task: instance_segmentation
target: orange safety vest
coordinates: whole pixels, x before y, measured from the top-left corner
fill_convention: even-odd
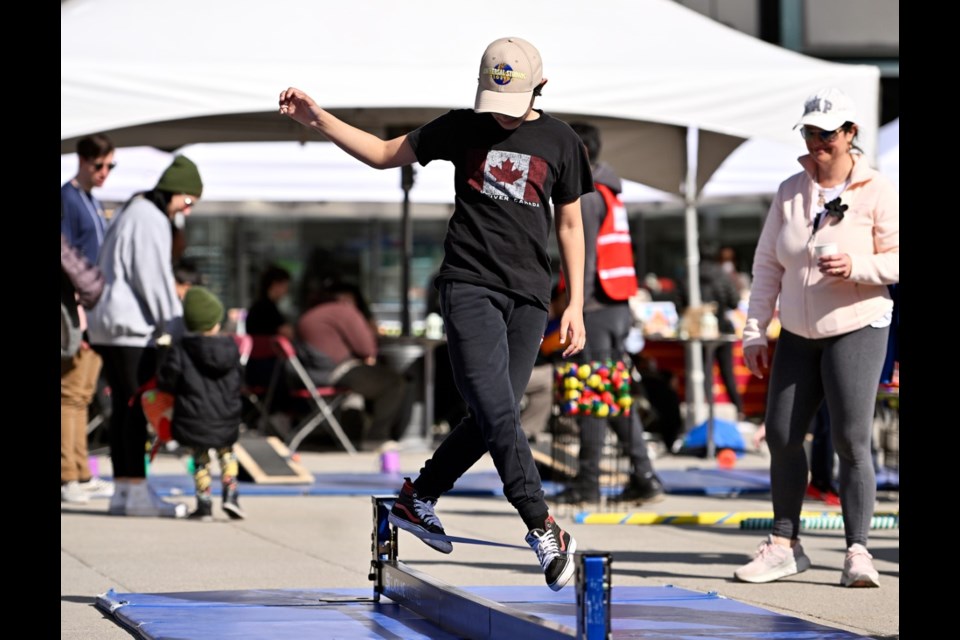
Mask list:
[[[607,210],[597,237],[597,274],[603,289],[607,296],[614,300],[626,300],[636,293],[638,288],[632,244],[626,209],[621,199],[606,185],[595,183],[596,190],[602,195]]]

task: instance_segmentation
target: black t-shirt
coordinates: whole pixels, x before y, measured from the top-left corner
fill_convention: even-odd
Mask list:
[[[422,166],[435,159],[451,161],[455,166],[455,209],[448,226],[445,242],[445,256],[436,281],[452,280],[474,283],[510,293],[536,302],[546,309],[549,305],[551,277],[548,241],[552,219],[551,200],[555,205],[568,203],[593,190],[593,181],[587,156],[579,137],[567,124],[541,112],[539,118],[525,122],[515,130],[505,130],[491,116],[465,109],[451,111],[409,134],[407,138]]]
[[[282,325],[286,324],[287,321],[274,302],[268,299],[260,299],[253,303],[248,311],[245,323],[246,333],[252,335],[276,335]]]

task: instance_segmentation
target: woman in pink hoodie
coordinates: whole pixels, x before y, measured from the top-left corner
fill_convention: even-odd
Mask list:
[[[799,542],[800,515],[809,470],[802,442],[820,405],[825,399],[832,422],[832,437],[840,462],[839,478],[847,551],[840,583],[848,587],[879,587],[879,577],[865,548],[877,490],[871,451],[872,425],[877,386],[884,360],[893,306],[886,286],[899,281],[899,195],[893,186],[866,162],[855,143],[858,129],[853,102],[839,90],[829,87],[808,98],[798,125],[809,153],[798,159],[804,170],[783,182],[771,206],[755,253],[748,319],[744,332],[744,357],[749,370],[760,378],[769,364],[766,331],[779,297],[781,330],[771,369],[765,430],[771,455],[771,490],[774,512],[773,532],[760,546],[752,561],[735,571],[736,579],[757,583],[769,582],[806,570],[811,565]]]

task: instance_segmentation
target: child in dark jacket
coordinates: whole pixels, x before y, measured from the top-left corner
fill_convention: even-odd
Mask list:
[[[188,332],[180,342],[171,347],[162,364],[158,376],[158,387],[175,396],[171,435],[178,443],[193,449],[194,473],[197,509],[188,517],[206,521],[212,520],[210,449],[216,449],[219,460],[223,493],[223,509],[231,519],[243,519],[245,515],[238,502],[238,462],[232,446],[238,441],[242,407],[241,392],[242,372],[238,347],[232,337],[218,335],[224,310],[221,301],[205,287],[192,286],[183,299],[184,321]]]

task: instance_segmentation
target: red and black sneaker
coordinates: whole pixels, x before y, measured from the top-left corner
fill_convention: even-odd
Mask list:
[[[446,536],[445,532],[440,521],[435,514],[435,506],[437,499],[432,497],[419,497],[410,479],[405,477],[405,482],[396,501],[391,509],[388,520],[392,524],[411,533],[419,538],[427,545],[443,553],[452,553],[452,544],[447,540],[439,539],[433,536]]]
[[[820,501],[832,506],[840,506],[841,502],[838,494],[831,489],[825,490],[820,489],[811,484],[809,484],[806,490],[806,497],[807,497],[813,500]]]
[[[529,531],[525,538],[526,541],[536,553],[539,561],[544,572],[547,584],[552,591],[559,591],[564,587],[573,575],[575,570],[574,553],[576,549],[576,541],[571,535],[559,527],[552,516],[548,516],[545,521],[543,529],[534,529]]]

